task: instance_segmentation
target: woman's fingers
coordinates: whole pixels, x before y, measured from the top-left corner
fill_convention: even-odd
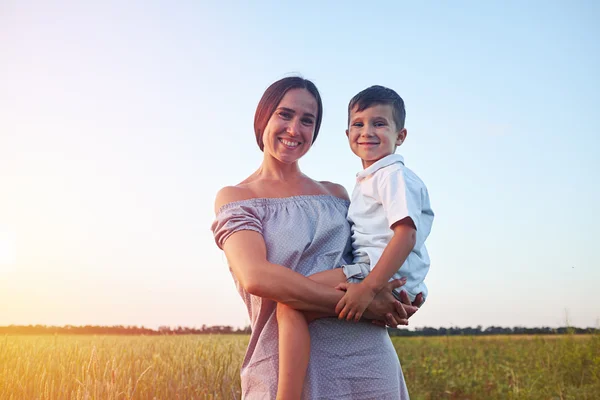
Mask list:
[[[416,307],[418,308],[422,305],[423,301],[423,294],[421,293],[417,294],[417,295],[414,300],[414,301],[411,302],[406,291],[402,290],[401,292],[400,290],[400,297],[403,304]]]
[[[402,286],[407,282],[406,277],[404,277],[400,279],[395,279],[389,282],[387,286],[390,291],[391,291],[398,288]]]
[[[411,301],[410,300],[406,291],[402,290],[401,292],[400,290],[400,298],[402,303],[406,305],[412,305]]]
[[[417,295],[412,303],[413,306],[420,307],[423,303],[423,296],[422,292],[418,294]]]
[[[336,290],[340,290],[347,291],[348,285],[349,284],[345,282],[343,283],[339,283],[335,288]]]
[[[403,310],[406,315],[407,316],[401,319],[407,318],[410,318],[418,309],[418,307],[414,305],[410,301],[409,297],[405,291],[401,291],[400,296],[402,300],[401,305]],[[400,316],[404,315],[399,312]],[[416,298],[415,301],[417,300]]]
[[[403,319],[408,319],[408,313],[406,309],[406,307],[410,307],[408,306],[406,306],[401,303],[397,301],[396,301],[394,305],[395,305],[395,310],[397,314],[398,320]]]
[[[378,320],[372,320],[371,322],[375,325],[383,327],[386,327],[386,323],[384,321]]]
[[[418,307],[410,305],[405,305],[404,308],[407,313],[408,318],[409,318],[416,313],[419,309]]]
[[[399,325],[397,321],[392,314],[393,313],[387,313],[385,317],[385,321],[386,325],[391,327],[395,327],[398,325]]]

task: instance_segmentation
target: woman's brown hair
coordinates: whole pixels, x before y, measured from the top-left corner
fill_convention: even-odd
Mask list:
[[[300,77],[295,76],[284,78],[273,83],[267,88],[258,104],[255,114],[254,123],[254,129],[258,146],[263,152],[264,146],[262,139],[264,130],[270,118],[277,108],[282,99],[289,90],[296,89],[305,89],[313,95],[317,103],[318,109],[315,124],[315,129],[312,144],[316,140],[321,123],[323,110],[321,98],[319,92],[314,83],[309,80]]]

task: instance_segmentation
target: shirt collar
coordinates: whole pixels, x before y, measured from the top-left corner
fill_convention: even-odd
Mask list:
[[[374,163],[370,166],[363,170],[359,172],[356,176],[359,181],[373,174],[380,169],[399,162],[404,165],[404,160],[402,156],[398,154],[391,154],[384,157]]]

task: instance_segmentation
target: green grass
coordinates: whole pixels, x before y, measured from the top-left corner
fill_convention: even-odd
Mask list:
[[[224,335],[213,336],[0,336],[0,399],[225,399],[240,398],[239,369],[248,340],[247,336]],[[404,372],[413,399],[600,399],[600,336],[567,336],[393,338]]]
[[[600,336],[568,336],[515,336],[418,338],[396,339],[394,343],[402,364],[412,399],[600,399]]]

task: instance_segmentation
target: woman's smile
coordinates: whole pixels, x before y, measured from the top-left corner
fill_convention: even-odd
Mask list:
[[[288,148],[293,149],[300,145],[301,143],[299,142],[287,139],[279,138],[279,142],[283,144],[284,146]]]

